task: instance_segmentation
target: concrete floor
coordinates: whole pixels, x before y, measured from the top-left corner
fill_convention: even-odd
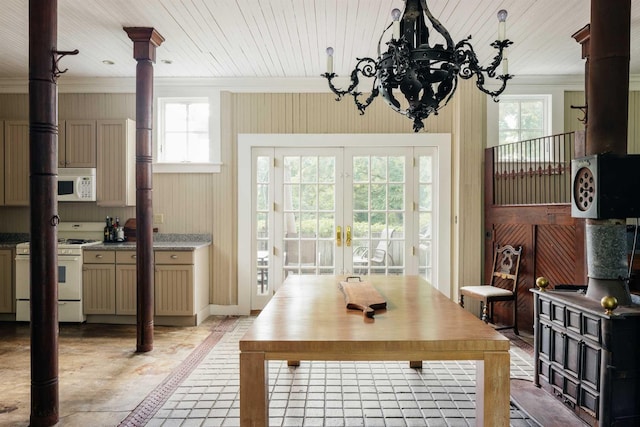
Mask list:
[[[59,354],[60,426],[71,427],[146,426],[239,426],[238,341],[254,319],[250,317],[230,318],[213,316],[197,327],[155,327],[154,350],[143,354],[135,354],[136,326],[110,325],[60,325]],[[284,361],[269,363],[270,426],[348,426],[475,426],[475,364],[471,362],[426,362],[423,370],[410,369],[406,362],[361,362],[305,362],[297,369],[288,367]],[[28,426],[30,412],[29,324],[0,323],[0,426]],[[531,354],[512,344],[511,377],[531,380],[533,370]],[[525,414],[512,406],[511,425],[515,427],[536,425]]]
[[[210,317],[197,327],[154,327],[154,350],[147,353],[136,353],[136,325],[60,324],[59,343],[59,396],[60,426],[116,426],[203,341],[221,319],[217,317]],[[28,324],[3,322],[0,327],[0,426],[29,426],[30,406],[30,333]]]

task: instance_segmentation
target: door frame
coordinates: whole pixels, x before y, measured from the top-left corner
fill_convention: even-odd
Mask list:
[[[346,147],[384,147],[395,146],[418,147],[434,147],[437,151],[438,173],[435,181],[439,184],[438,199],[433,201],[438,212],[440,237],[438,241],[438,247],[433,249],[444,256],[438,256],[438,266],[437,289],[450,298],[452,262],[451,258],[452,220],[452,202],[451,191],[452,181],[451,154],[452,135],[443,133],[420,133],[416,134],[237,134],[237,174],[238,182],[237,213],[238,217],[237,238],[238,308],[240,314],[249,314],[251,310],[251,298],[256,267],[251,259],[247,259],[247,254],[252,254],[253,243],[251,224],[253,208],[252,192],[253,176],[252,147],[276,147],[280,148],[311,147],[341,148]],[[249,268],[241,268],[240,263],[249,263]],[[247,201],[250,201],[251,209],[247,209]]]

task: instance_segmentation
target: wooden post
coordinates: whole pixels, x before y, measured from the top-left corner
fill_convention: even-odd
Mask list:
[[[137,241],[136,251],[137,275],[137,352],[147,352],[153,350],[154,280],[154,265],[152,221],[153,216],[152,197],[152,155],[153,101],[153,64],[155,60],[156,47],[161,45],[164,39],[154,28],[142,27],[124,27],[123,29],[134,43],[134,58],[138,61],[136,72],[136,209]]]
[[[29,98],[30,202],[30,216],[31,331],[31,403],[30,426],[54,426],[59,420],[58,343],[58,315],[57,222],[57,143],[58,131],[56,70],[53,65],[56,52],[57,34],[57,0],[29,0]]]

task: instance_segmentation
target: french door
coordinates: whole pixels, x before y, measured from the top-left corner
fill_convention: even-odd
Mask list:
[[[313,147],[253,147],[251,151],[252,178],[251,247],[250,281],[252,310],[259,310],[264,306],[287,276],[308,274],[319,275],[350,274],[358,275],[379,274],[419,274],[432,282],[438,278],[437,252],[432,249],[438,246],[438,221],[448,222],[433,206],[441,194],[437,184],[439,152],[437,147],[344,146],[327,148]]]

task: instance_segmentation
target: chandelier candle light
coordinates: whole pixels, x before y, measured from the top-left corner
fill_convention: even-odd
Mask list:
[[[498,38],[491,44],[498,52],[489,66],[485,67],[480,66],[475,52],[470,42],[470,36],[454,45],[450,35],[444,27],[430,12],[425,0],[406,0],[405,12],[401,15],[400,9],[393,9],[391,23],[383,32],[378,43],[377,60],[368,57],[360,58],[350,75],[350,84],[346,90],[336,88],[333,83],[333,79],[338,76],[333,72],[333,47],[327,47],[327,72],[321,75],[328,80],[329,87],[339,100],[345,95],[352,95],[361,115],[377,96],[381,95],[393,110],[413,120],[413,128],[416,133],[424,128],[423,120],[447,104],[456,90],[458,78],[469,79],[475,76],[477,88],[492,97],[494,101],[498,101],[497,97],[505,90],[507,81],[513,77],[508,72],[508,64],[505,49],[513,43],[506,38],[506,26],[507,10],[498,11]],[[362,101],[358,85],[361,77],[374,79],[370,95]],[[427,20],[433,30],[440,34],[446,44],[430,44]],[[492,91],[485,87],[485,76],[501,82],[497,90]],[[381,53],[381,46],[384,35],[391,27],[392,37],[386,44],[388,48],[386,52]],[[394,89],[399,89],[406,99],[404,107],[394,94]],[[502,64],[502,74],[496,76],[496,68]]]

